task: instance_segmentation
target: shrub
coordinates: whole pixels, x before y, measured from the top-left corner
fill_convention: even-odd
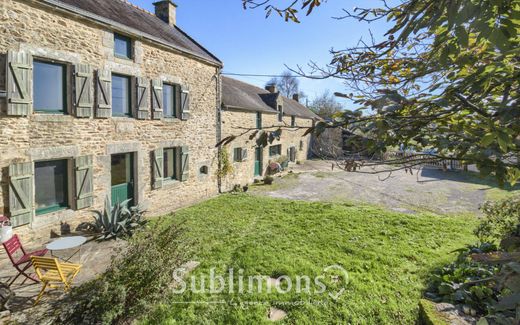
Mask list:
[[[219,167],[216,173],[217,177],[221,178],[225,178],[226,176],[230,175],[234,172],[234,168],[230,158],[229,155],[228,148],[227,146],[223,146],[218,152],[218,158],[220,162]]]
[[[288,157],[284,155],[281,155],[274,161],[281,164],[286,162],[288,161]]]
[[[487,201],[482,205],[481,209],[485,215],[485,217],[475,231],[475,233],[482,242],[489,241],[499,241],[516,231],[517,226],[520,222],[520,197],[514,197],[512,198],[505,199],[498,201]]]
[[[131,237],[135,230],[140,227],[145,223],[142,219],[144,215],[145,211],[141,206],[128,207],[129,199],[120,203],[119,202],[112,206],[108,195],[105,200],[105,207],[104,211],[95,211],[95,221],[92,225],[95,231],[96,232],[101,234],[99,239],[102,240],[115,239],[119,237],[126,236]]]
[[[484,243],[479,246],[470,246],[466,248],[458,250],[459,254],[457,260],[443,267],[433,274],[429,290],[426,296],[439,301],[448,302],[454,304],[461,304],[468,307],[468,311],[473,315],[477,313],[481,315],[485,313],[488,309],[496,300],[499,293],[495,286],[492,277],[498,273],[499,267],[474,261],[470,257],[471,254],[492,252],[498,248],[494,245],[489,243]]]
[[[180,236],[182,232],[181,228],[161,219],[154,226],[154,231],[146,231],[140,232],[129,241],[130,245],[121,257],[116,258],[106,272],[98,278],[87,283],[74,290],[62,308],[61,313],[61,323],[70,324],[113,324],[122,323],[136,318],[147,312],[151,306],[163,299],[172,283],[172,273],[186,261],[185,254],[185,246],[181,246]]]
[[[264,184],[269,185],[271,185],[273,183],[274,179],[272,176],[265,176],[263,182],[264,180]]]

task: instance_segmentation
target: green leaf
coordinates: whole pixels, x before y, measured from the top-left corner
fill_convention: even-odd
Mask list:
[[[495,135],[492,133],[488,133],[482,138],[481,143],[481,145],[486,147],[488,146],[495,141]]]
[[[507,152],[509,146],[510,140],[509,136],[504,132],[500,132],[496,135],[498,135],[498,138],[497,138],[500,148],[504,153]]]

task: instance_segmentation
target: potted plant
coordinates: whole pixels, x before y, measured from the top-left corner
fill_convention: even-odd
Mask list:
[[[289,161],[288,157],[284,155],[280,155],[276,160],[281,166],[284,169],[288,167]]]

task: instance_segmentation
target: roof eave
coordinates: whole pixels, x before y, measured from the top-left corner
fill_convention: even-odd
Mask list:
[[[255,108],[248,108],[224,104],[223,107],[226,110],[242,111],[247,112],[259,112],[269,114],[273,114],[273,115],[277,114],[277,112],[273,110],[274,111],[268,111],[262,108],[263,109]]]
[[[148,39],[149,40],[190,57],[221,68],[223,68],[223,63],[212,54],[201,46],[208,54],[217,60],[209,60],[189,50],[182,48],[153,36],[149,34],[127,26],[104,17],[94,14],[82,9],[66,4],[60,2],[56,0],[42,0],[36,1],[32,0],[33,3],[42,4],[53,7],[56,9],[69,13],[73,13],[102,25],[105,25],[117,31],[126,33],[136,37]],[[195,42],[199,46],[201,45]]]

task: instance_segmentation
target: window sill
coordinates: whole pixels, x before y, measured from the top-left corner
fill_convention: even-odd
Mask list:
[[[65,206],[64,207],[60,206],[56,206],[58,207],[52,207],[41,209],[40,211],[36,210],[35,212],[35,216],[38,217],[48,215],[55,213],[56,213],[69,209],[69,207]]]
[[[166,123],[180,123],[181,121],[181,119],[174,117],[163,117],[162,121]]]
[[[37,112],[31,116],[33,121],[40,122],[68,122],[72,121],[73,117],[72,116],[67,114],[51,113],[41,113]]]
[[[115,120],[134,120],[136,119],[132,116],[120,115],[114,115],[111,117]]]
[[[181,181],[177,180],[169,179],[167,180],[163,180],[163,188],[169,189],[167,188],[173,188],[179,186],[181,183]]]
[[[132,62],[132,63],[134,62],[134,58],[133,57],[129,57],[122,55],[121,55],[114,53],[114,58],[121,60],[127,61],[128,62]]]

